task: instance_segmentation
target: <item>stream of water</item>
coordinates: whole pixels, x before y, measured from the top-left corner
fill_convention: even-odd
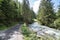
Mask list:
[[[39,36],[43,36],[48,37],[48,36],[56,38],[60,38],[60,30],[55,30],[57,29],[50,28],[46,26],[41,25],[37,22],[33,22],[35,23],[29,25],[31,29],[35,32],[37,32],[38,37]]]

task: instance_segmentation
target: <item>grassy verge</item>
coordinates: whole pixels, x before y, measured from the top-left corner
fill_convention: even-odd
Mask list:
[[[0,25],[0,30],[4,30],[8,28],[4,25],[2,25],[1,27]]]
[[[38,40],[40,39],[36,36],[36,32],[35,34],[34,32],[29,30],[29,27],[26,26],[26,24],[23,24],[21,28],[22,33],[21,31],[22,35],[23,33],[24,39],[25,40]]]
[[[21,33],[23,34],[24,38],[24,40],[57,40],[57,39],[46,35],[48,37],[42,37],[44,36],[38,37],[37,38],[37,34],[34,32],[30,30],[29,29],[26,25],[27,24],[23,24],[21,28]],[[60,39],[58,39],[58,40],[59,40]]]
[[[12,22],[12,23],[8,25],[10,26],[2,25],[0,26],[0,30],[4,30],[12,27],[18,23],[19,22]]]

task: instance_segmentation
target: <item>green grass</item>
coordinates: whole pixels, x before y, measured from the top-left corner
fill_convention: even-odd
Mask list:
[[[4,25],[2,25],[1,27],[0,25],[0,30],[4,30],[8,28]]]
[[[55,38],[48,35],[47,34],[45,38],[45,36],[37,37],[37,34],[34,32],[30,30],[29,30],[28,26],[25,25],[27,24],[23,24],[21,28],[22,33],[21,31],[22,35],[23,33],[24,39],[25,40],[60,40],[60,39]]]
[[[9,24],[8,28],[6,25],[2,25],[0,26],[0,30],[4,30],[12,27],[17,24],[19,23],[17,22],[11,22],[13,23]]]

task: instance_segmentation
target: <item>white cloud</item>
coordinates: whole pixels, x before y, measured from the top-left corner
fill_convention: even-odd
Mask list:
[[[33,10],[36,14],[38,11],[41,0],[38,0],[34,2],[33,6]]]
[[[32,0],[29,0],[30,6],[31,8],[33,4],[32,1]]]
[[[17,0],[21,3],[22,3],[22,0]]]
[[[29,0],[30,3],[30,7],[33,7],[33,10],[36,14],[38,12],[39,6],[41,0]],[[22,3],[22,0],[17,0],[21,3]]]

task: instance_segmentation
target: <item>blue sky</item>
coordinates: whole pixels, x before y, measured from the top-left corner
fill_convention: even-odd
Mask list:
[[[55,4],[53,5],[57,7],[59,4],[60,0],[53,0],[51,1]]]
[[[51,1],[55,4],[56,8],[58,4],[59,5],[60,0],[53,0]],[[37,0],[29,0],[32,6],[32,4],[35,4],[33,3],[39,0]]]
[[[37,13],[39,8],[39,3],[40,5],[41,0],[29,0],[31,8],[32,6],[35,13]],[[54,9],[56,9],[57,11],[60,0],[52,0],[52,1],[54,4]],[[21,1],[22,3],[22,0],[18,0]]]
[[[58,7],[60,0],[52,0],[52,2],[54,3],[54,7],[57,11],[58,9]]]

